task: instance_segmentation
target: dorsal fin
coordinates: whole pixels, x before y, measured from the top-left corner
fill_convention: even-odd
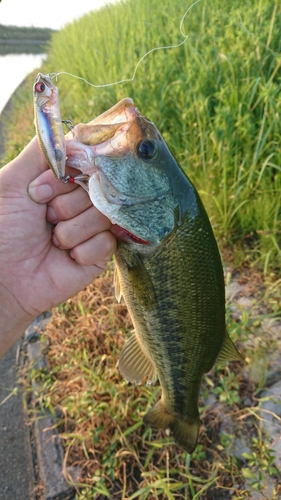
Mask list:
[[[122,376],[131,382],[139,384],[144,377],[147,376],[150,383],[154,383],[157,379],[157,375],[154,367],[151,361],[147,355],[143,351],[136,335],[134,333],[127,342],[124,347],[121,353],[118,363],[118,368]]]

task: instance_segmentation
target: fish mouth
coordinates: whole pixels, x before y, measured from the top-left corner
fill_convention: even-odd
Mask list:
[[[143,239],[132,233],[126,229],[117,224],[112,224],[111,228],[111,232],[121,241],[129,243],[129,242],[136,243],[142,245],[150,245],[150,242]]]
[[[131,98],[124,98],[114,106],[86,124],[81,123],[75,126],[67,136],[68,146],[67,154],[68,158],[68,165],[73,166],[90,175],[94,167],[95,161],[99,156],[110,156],[119,157],[131,151],[135,150],[136,145],[142,140],[146,138],[154,138],[157,134],[157,139],[161,141],[161,136],[150,120],[149,120],[141,114]],[[78,167],[78,161],[74,166],[75,157],[78,159],[78,151],[81,151],[81,161],[84,154],[84,161]]]
[[[106,156],[117,159],[129,153],[135,154],[137,145],[145,138],[161,139],[160,135],[152,123],[140,113],[131,98],[124,98],[114,106],[86,124],[77,124],[67,136],[67,166],[75,167],[82,172],[82,176],[75,176],[74,181],[80,183],[85,189],[85,181],[88,180],[87,190],[93,203],[102,213],[108,217],[112,224],[112,232],[122,241],[129,241],[148,246],[150,242],[138,235],[131,232],[131,228],[121,227],[118,223],[117,212],[122,207],[144,203],[154,200],[156,196],[131,196],[118,191],[110,181],[100,165]]]

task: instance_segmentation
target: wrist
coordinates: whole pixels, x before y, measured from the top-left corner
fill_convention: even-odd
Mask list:
[[[0,287],[0,359],[7,351],[22,335],[34,318],[23,309],[14,297],[5,290],[4,294]]]

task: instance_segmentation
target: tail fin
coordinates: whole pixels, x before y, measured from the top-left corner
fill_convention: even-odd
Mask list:
[[[186,451],[191,454],[195,449],[197,442],[199,427],[199,419],[193,418],[188,419],[169,412],[168,411],[160,400],[155,406],[150,409],[143,419],[145,424],[154,428],[162,429],[170,428],[177,443]]]

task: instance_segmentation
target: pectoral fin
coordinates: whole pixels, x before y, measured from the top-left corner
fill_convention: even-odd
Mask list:
[[[152,383],[156,382],[157,376],[154,366],[148,356],[144,353],[138,340],[134,333],[127,342],[124,347],[121,353],[118,363],[118,368],[122,376],[131,382],[136,383],[140,383],[143,378],[147,376],[149,381]]]
[[[237,360],[242,361],[244,359],[242,355],[237,349],[227,333],[226,333],[222,347],[220,351],[216,360],[216,363],[220,363],[228,361],[233,361]]]
[[[114,285],[116,301],[117,299],[118,303],[120,303],[122,296],[121,286],[120,281],[118,269],[117,265],[115,262],[114,269]]]

